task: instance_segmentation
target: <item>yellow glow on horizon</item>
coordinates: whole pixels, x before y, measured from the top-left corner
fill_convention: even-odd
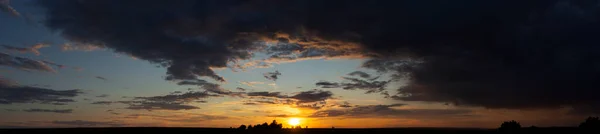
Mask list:
[[[296,126],[300,124],[300,119],[298,118],[290,118],[288,121],[289,124],[293,126]]]

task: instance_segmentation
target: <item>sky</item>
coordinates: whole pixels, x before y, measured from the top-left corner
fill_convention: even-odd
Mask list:
[[[300,119],[300,125],[315,128],[464,127],[469,128],[497,128],[503,121],[516,120],[524,126],[576,126],[589,116],[598,116],[600,109],[599,87],[596,83],[600,78],[600,46],[596,38],[600,33],[600,0],[545,0],[524,2],[516,0],[464,1],[415,1],[407,0],[391,1],[249,0],[162,1],[130,0],[0,0],[0,128],[41,127],[132,127],[140,126],[169,127],[236,127],[242,124],[256,124],[277,120],[287,127],[291,118]]]

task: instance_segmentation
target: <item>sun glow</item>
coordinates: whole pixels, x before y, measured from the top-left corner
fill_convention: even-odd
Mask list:
[[[299,125],[300,123],[300,119],[298,118],[293,118],[289,119],[288,123],[293,126]]]

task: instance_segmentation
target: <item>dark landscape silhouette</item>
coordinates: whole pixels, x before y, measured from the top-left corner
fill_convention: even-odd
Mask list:
[[[270,123],[265,122],[261,124],[249,125],[241,125],[236,128],[191,128],[169,127],[124,127],[102,128],[32,128],[10,129],[0,129],[0,134],[17,133],[55,133],[64,134],[68,133],[79,134],[86,134],[125,133],[161,134],[168,133],[205,133],[224,134],[237,133],[258,134],[273,133],[312,134],[338,133],[343,134],[366,133],[380,134],[381,133],[394,133],[417,134],[523,134],[546,133],[590,134],[595,134],[600,133],[600,122],[599,117],[589,117],[578,126],[568,127],[535,127],[537,126],[523,127],[517,120],[506,121],[500,124],[500,127],[496,129],[458,128],[371,128],[358,129],[352,128],[307,128],[303,128],[299,125],[286,128],[275,120]]]

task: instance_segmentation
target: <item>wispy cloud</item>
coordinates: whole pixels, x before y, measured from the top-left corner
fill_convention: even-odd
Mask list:
[[[96,101],[89,104],[103,105],[110,105],[114,103],[113,101]]]
[[[46,47],[48,47],[51,45],[44,43],[38,43],[30,47],[18,47],[6,45],[2,45],[3,48],[10,51],[22,53],[32,53],[36,55],[40,55],[39,49]]]
[[[7,12],[14,16],[19,17],[21,16],[19,12],[12,7],[10,5],[10,0],[0,0],[0,8],[3,12]]]
[[[252,97],[262,97],[266,98],[285,99],[292,100],[296,102],[297,103],[308,103],[319,102],[324,101],[333,97],[333,93],[329,91],[319,90],[315,89],[313,90],[305,91],[297,93],[293,95],[285,95],[279,92],[249,92],[248,91],[247,96]]]
[[[367,94],[370,93],[380,93],[384,91],[386,87],[391,81],[392,80],[384,81],[380,81],[376,80],[380,77],[371,77],[371,75],[364,72],[359,71],[355,71],[355,72],[350,73],[347,75],[354,76],[359,76],[360,78],[345,77],[341,77],[346,81],[344,82],[339,82],[341,83],[336,82],[320,81],[314,84],[322,88],[341,88],[345,90],[354,90],[358,89],[361,90],[365,90]]]
[[[36,87],[22,86],[15,82],[4,78],[0,78],[0,104],[26,103],[54,104],[62,105],[62,104],[75,101],[71,98],[83,93],[80,89],[64,90],[56,90],[44,88]]]
[[[11,67],[27,71],[36,70],[34,71],[51,72],[57,72],[49,65],[52,65],[51,62],[44,61],[40,60],[35,60],[27,58],[9,55],[10,54],[2,53],[0,51],[0,65]]]
[[[64,114],[71,113],[74,111],[71,109],[27,109],[22,111],[27,112],[38,112],[53,113],[59,113]]]
[[[92,51],[104,49],[105,47],[101,45],[98,45],[86,43],[77,43],[71,42],[73,43],[66,43],[61,46],[61,50],[64,51]]]
[[[260,84],[264,84],[264,82],[254,81],[240,81],[239,83],[243,85],[245,85],[249,87],[256,87],[256,85]]]
[[[136,97],[131,101],[117,101],[117,103],[121,103],[129,105],[126,109],[139,110],[182,110],[199,109],[199,107],[188,104],[190,103],[200,101],[204,101],[204,99],[211,97],[220,97],[221,95],[216,94],[212,94],[207,91],[200,92],[194,91],[190,91],[185,93],[172,93],[168,95],[159,96],[143,97]],[[101,102],[103,103],[98,102],[98,104],[110,104],[115,102]]]
[[[108,94],[102,94],[95,97],[101,98],[105,98],[109,96]]]
[[[353,117],[357,118],[362,117],[404,117],[408,118],[427,117],[433,116],[437,117],[444,116],[448,116],[467,115],[472,113],[472,110],[458,109],[397,109],[393,107],[401,107],[407,104],[393,104],[391,105],[373,105],[357,106],[350,109],[338,110],[331,110],[333,109],[317,111],[309,117]]]
[[[95,78],[105,81],[109,80],[108,79],[104,77],[99,76],[95,76]]]

